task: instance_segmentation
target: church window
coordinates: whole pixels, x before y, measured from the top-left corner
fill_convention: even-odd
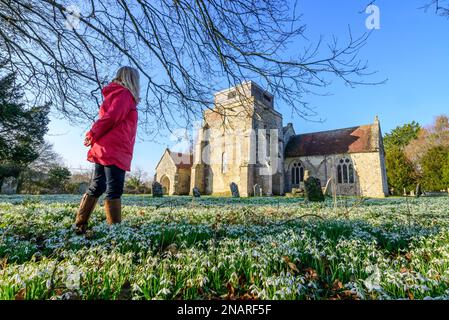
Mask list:
[[[254,88],[253,91],[254,98],[255,97],[259,99],[261,98],[262,94],[260,90],[256,88]]]
[[[232,91],[228,93],[227,97],[228,99],[232,99],[236,97],[236,91]]]
[[[270,131],[269,128],[266,134],[266,156],[269,158],[271,155],[270,148],[271,150],[271,138]]]
[[[338,164],[337,167],[337,179],[338,183],[343,184],[354,183],[355,181],[354,174],[354,170],[352,162],[349,158],[343,158],[341,159],[340,159]]]
[[[259,162],[259,144],[258,129],[255,129],[255,161],[256,159],[255,163],[258,164]]]
[[[299,185],[300,183],[300,182],[304,181],[304,167],[303,167],[301,162],[297,161],[299,162],[294,162],[291,169],[291,177],[292,185]]]
[[[354,183],[354,174],[353,165],[351,164],[349,164],[348,169],[349,183]]]
[[[272,99],[269,95],[265,94],[263,94],[263,98],[267,101],[271,103]]]
[[[228,154],[224,153],[222,155],[222,173],[226,173],[228,170],[228,162],[227,155]]]
[[[342,166],[339,164],[337,167],[337,177],[338,183],[342,183]]]

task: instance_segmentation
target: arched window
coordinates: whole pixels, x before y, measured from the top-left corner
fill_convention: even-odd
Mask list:
[[[354,170],[352,162],[349,158],[343,158],[341,159],[340,159],[338,164],[337,167],[337,179],[338,183],[343,184],[353,183],[355,182],[354,175]]]
[[[255,163],[258,164],[260,159],[259,154],[259,133],[257,127],[255,130]]]
[[[223,153],[222,154],[222,173],[226,173],[228,170],[228,161],[226,152],[225,152]]]
[[[304,181],[304,167],[303,167],[301,162],[297,161],[298,162],[294,162],[291,168],[291,179],[292,185],[298,185],[301,183],[300,182]]]
[[[270,129],[267,129],[266,132],[266,157],[269,158],[271,157],[271,138]]]

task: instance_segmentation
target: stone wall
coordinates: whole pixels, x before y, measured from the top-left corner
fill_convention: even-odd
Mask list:
[[[388,195],[388,188],[386,179],[384,162],[382,161],[380,153],[375,152],[373,153],[361,153],[352,155],[354,160],[354,163],[357,174],[358,180],[359,178],[360,191],[362,195],[372,197],[383,197]]]
[[[205,116],[210,130],[209,139],[209,143],[203,151],[208,156],[204,157],[210,162],[206,167],[204,178],[205,180],[206,189],[208,193],[221,194],[225,194],[229,192],[229,185],[233,182],[237,184],[242,195],[245,196],[245,184],[247,183],[245,173],[241,174],[241,166],[247,162],[250,146],[249,141],[250,137],[251,119],[247,113],[248,109],[238,104],[236,105],[228,106],[231,111],[228,112],[226,117],[217,117],[217,113],[209,113]]]
[[[337,194],[342,195],[357,195],[371,197],[383,197],[388,195],[388,189],[385,172],[385,167],[381,152],[371,152],[367,153],[342,154],[323,156],[315,156],[295,158],[287,158],[284,165],[285,179],[285,189],[288,193],[292,190],[291,167],[296,160],[300,160],[305,170],[309,170],[309,175],[319,178],[324,187],[329,178],[334,178],[336,182],[337,166],[339,160],[346,157],[352,160],[355,174],[355,183],[351,184],[347,183],[340,184],[336,183],[337,190]]]
[[[195,148],[194,164],[192,171],[191,189],[196,186],[204,194],[229,194],[229,185],[233,182],[238,185],[241,196],[252,196],[254,192],[254,184],[261,185],[263,195],[283,194],[283,146],[282,115],[273,109],[273,97],[252,83],[246,83],[237,93],[236,97],[228,98],[235,88],[222,91],[216,94],[215,99],[216,104],[215,111],[207,110],[204,115],[204,125],[199,133]],[[274,175],[268,175],[270,171],[265,157],[256,161],[256,150],[260,147],[267,148],[259,143],[258,147],[256,142],[266,139],[269,135],[255,137],[258,129],[263,130],[265,135],[271,129],[277,130],[278,138],[270,132],[269,136],[276,148],[268,151],[275,156],[270,165],[278,169]],[[242,97],[237,94],[247,95]]]
[[[164,177],[167,177],[169,181],[169,187],[168,194],[171,195],[176,194],[175,183],[177,173],[177,169],[167,150],[166,150],[160,161],[156,167],[155,180],[156,181],[162,184]]]
[[[190,188],[191,170],[187,168],[179,168],[176,176],[175,177],[175,194],[180,195],[188,195],[190,192]]]
[[[254,178],[250,183],[251,191],[256,183],[261,187],[262,195],[280,195],[284,194],[283,171],[284,138],[283,133],[282,115],[273,109],[265,108],[261,103],[256,103],[255,108],[257,117],[253,117],[253,128],[257,130],[261,129],[266,131],[263,140],[269,145],[259,144],[258,149],[262,149],[259,153],[260,158],[255,166]],[[254,146],[257,142],[252,140]],[[252,190],[251,195],[254,195]],[[268,143],[268,137],[270,141]]]

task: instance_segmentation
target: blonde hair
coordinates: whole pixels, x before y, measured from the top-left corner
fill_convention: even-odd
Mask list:
[[[140,78],[138,70],[134,68],[128,66],[124,66],[119,68],[113,81],[119,83],[128,89],[132,94],[136,102],[139,103],[140,99]]]

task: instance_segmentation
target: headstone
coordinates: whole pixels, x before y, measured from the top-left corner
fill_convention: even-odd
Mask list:
[[[85,182],[81,182],[80,184],[79,182],[78,190],[78,194],[82,194],[85,193],[88,187],[89,183]]]
[[[261,190],[261,189],[260,185],[256,184],[255,184],[253,188],[254,190],[254,196],[256,197],[260,197],[262,195]]]
[[[320,181],[318,178],[312,177],[308,177],[308,178],[305,182],[305,196],[306,200],[313,202],[321,202],[325,200],[322,190]]]
[[[238,187],[236,183],[232,182],[230,185],[230,188],[232,197],[240,197]]]
[[[305,193],[304,194],[304,189],[302,188],[292,188],[291,195],[297,197],[303,197]]]
[[[310,175],[309,170],[305,170],[304,172],[303,181],[306,181],[309,177]]]
[[[330,191],[332,178],[329,178],[324,189],[323,194],[326,195],[330,194]]]
[[[196,187],[195,186],[192,190],[192,193],[195,198],[199,198],[201,195],[199,189]]]
[[[152,193],[153,197],[162,197],[163,195],[163,190],[162,186],[159,182],[155,181],[152,184]]]
[[[4,177],[3,183],[1,186],[0,194],[15,194],[17,191],[18,181],[17,183],[17,178],[13,177],[6,177],[5,179]]]
[[[417,197],[417,198],[421,196],[422,194],[421,186],[419,182],[416,187],[415,193],[415,197]]]

